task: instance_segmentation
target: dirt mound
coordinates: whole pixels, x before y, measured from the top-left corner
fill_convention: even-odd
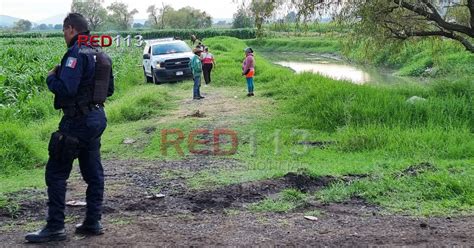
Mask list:
[[[289,173],[283,177],[275,179],[270,179],[251,182],[247,182],[220,187],[212,190],[201,190],[189,189],[186,184],[185,178],[178,176],[172,179],[162,179],[160,175],[151,173],[149,169],[147,174],[133,173],[128,175],[132,182],[141,189],[123,196],[119,196],[121,199],[115,203],[122,205],[118,208],[122,208],[128,211],[141,211],[159,214],[160,213],[165,213],[169,214],[187,212],[200,212],[204,211],[209,212],[219,211],[229,208],[239,209],[244,208],[247,204],[256,202],[264,199],[285,189],[290,188],[298,189],[303,192],[310,192],[326,186],[340,179],[328,176],[312,177],[305,174]],[[159,189],[159,192],[167,196],[162,199],[156,199],[147,197],[152,189]]]
[[[151,134],[154,133],[157,129],[156,127],[152,126],[150,127],[146,127],[142,129],[143,132],[147,134]]]
[[[303,174],[299,174],[290,172],[284,176],[285,182],[291,186],[288,187],[295,188],[303,192],[307,192],[315,190],[317,188],[321,187],[325,187],[339,179],[335,178],[337,177],[328,176],[324,176],[314,177],[307,175]]]
[[[244,209],[249,204],[257,202],[289,188],[295,189],[305,192],[311,192],[327,186],[334,182],[352,180],[353,176],[343,177],[321,176],[311,176],[304,172],[291,172],[280,178],[233,184],[208,190],[190,189],[187,184],[187,179],[202,170],[229,168],[239,168],[238,162],[234,160],[218,159],[212,160],[195,157],[180,161],[171,161],[156,163],[141,161],[122,161],[126,164],[116,163],[107,167],[106,174],[107,181],[112,190],[107,190],[107,195],[104,204],[104,213],[109,214],[125,211],[138,213],[142,212],[163,215],[172,215],[178,213],[222,211],[227,208]],[[22,201],[15,213],[19,215],[40,218],[44,213],[38,213],[37,209],[44,209],[46,205],[46,196],[44,191],[35,191],[30,193],[26,192],[22,195],[31,194],[24,199],[36,199]],[[84,206],[76,208],[67,208],[67,213],[81,215],[85,210]],[[83,196],[84,188],[75,188],[80,185],[71,185],[77,195],[72,199],[79,199]],[[11,218],[12,214],[2,210],[0,216]],[[164,198],[149,197],[159,193],[164,194]]]
[[[407,176],[416,176],[423,173],[430,171],[436,171],[437,169],[433,164],[426,162],[425,162],[418,164],[409,166],[409,167],[402,171],[398,176],[398,177]]]
[[[46,192],[41,190],[32,189],[28,189],[17,192],[13,194],[7,194],[7,207],[0,208],[0,223],[2,219],[15,219],[20,217],[31,216],[37,216],[38,209],[42,209],[46,204]]]
[[[288,188],[294,188],[304,192],[314,191],[318,188],[325,187],[338,179],[329,176],[313,177],[303,174],[289,173],[282,178],[237,184],[226,186],[213,191],[197,192],[190,194],[186,197],[193,205],[192,212],[198,212],[206,209],[210,209],[214,210],[232,207],[233,208],[239,208],[243,207],[248,203],[256,202],[262,200],[271,195]]]
[[[185,118],[202,118],[206,117],[206,116],[203,111],[202,113],[200,110],[197,110],[195,111],[194,112],[190,114],[185,116]]]

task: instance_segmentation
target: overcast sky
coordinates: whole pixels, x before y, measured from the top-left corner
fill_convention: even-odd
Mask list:
[[[53,16],[60,14],[65,14],[69,12],[72,0],[0,0],[0,15],[7,15],[19,18],[27,19],[34,22]],[[120,0],[128,5],[130,9],[136,8],[139,12],[135,17],[137,19],[147,19],[146,8],[154,3],[157,6],[161,6],[162,2],[168,4],[177,9],[186,6],[190,6],[207,12],[214,18],[231,18],[238,6],[230,0],[165,0],[161,1],[153,0]],[[107,6],[116,0],[104,0],[104,6]]]

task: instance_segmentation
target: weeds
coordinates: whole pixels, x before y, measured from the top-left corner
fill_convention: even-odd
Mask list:
[[[286,189],[279,193],[276,198],[268,198],[264,200],[250,205],[249,209],[256,212],[288,212],[299,207],[301,207],[306,203],[305,198],[306,200],[306,195],[300,191],[295,189]]]

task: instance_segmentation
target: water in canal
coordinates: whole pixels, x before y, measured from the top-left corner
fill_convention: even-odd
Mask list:
[[[388,84],[411,83],[423,83],[426,81],[418,78],[395,76],[393,70],[383,69],[371,67],[364,67],[351,64],[335,55],[331,54],[317,54],[292,52],[272,53],[263,53],[263,56],[274,61],[274,63],[291,69],[297,73],[308,72],[318,73],[318,74],[338,80],[345,80],[350,81],[356,84],[364,84],[368,83],[375,84]]]

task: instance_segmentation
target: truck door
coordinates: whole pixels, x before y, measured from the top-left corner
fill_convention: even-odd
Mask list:
[[[149,59],[145,59],[144,58],[143,63],[145,70],[145,72],[150,75],[151,75],[152,71],[151,73],[151,46],[147,46],[146,48],[145,46],[145,51],[144,55],[147,54],[149,55]]]

